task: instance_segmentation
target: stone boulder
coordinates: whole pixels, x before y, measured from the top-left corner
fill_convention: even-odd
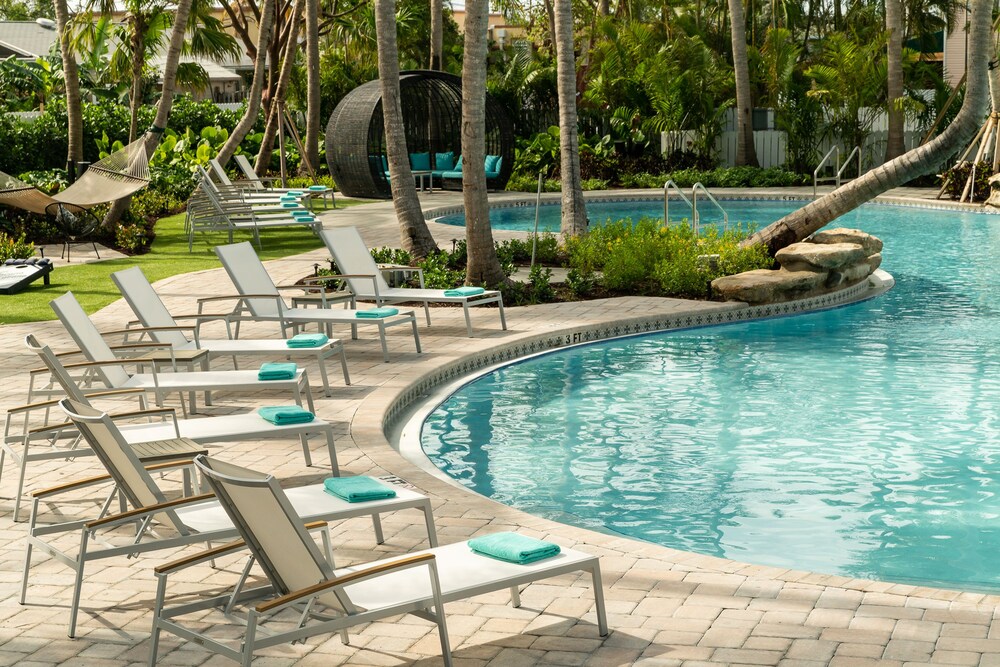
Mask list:
[[[779,270],[760,269],[718,278],[712,282],[712,290],[727,300],[737,300],[752,304],[769,303],[799,298],[823,286],[829,276],[826,272],[806,271],[791,271],[783,268]]]
[[[775,258],[782,267],[792,271],[824,271],[833,270],[852,265],[869,256],[862,245],[854,243],[841,243],[821,244],[806,242],[798,242],[790,245],[780,250],[775,254]]]
[[[836,229],[818,231],[809,237],[806,241],[816,244],[831,244],[850,243],[862,245],[867,256],[882,252],[883,242],[878,238],[859,230],[846,228],[834,228]]]

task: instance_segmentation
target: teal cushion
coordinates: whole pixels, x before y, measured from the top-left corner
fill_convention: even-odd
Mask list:
[[[452,171],[455,167],[454,163],[455,161],[453,152],[447,152],[443,153],[435,153],[435,169],[441,171]]]
[[[459,179],[459,180],[463,178],[463,171],[446,171],[441,174],[440,178],[449,179]]]
[[[388,162],[386,154],[381,156],[382,167],[383,171],[389,172],[388,171]]]
[[[409,156],[412,170],[427,171],[431,169],[430,158],[430,152],[425,152],[423,153],[411,153]]]
[[[499,172],[499,163],[501,159],[501,156],[495,155],[487,155],[484,162],[485,171],[490,172]]]
[[[462,172],[463,157],[460,155],[454,167],[454,170],[457,171]]]

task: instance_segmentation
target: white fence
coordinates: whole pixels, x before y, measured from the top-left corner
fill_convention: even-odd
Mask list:
[[[787,133],[779,130],[754,131],[754,145],[760,167],[780,167],[786,163]],[[863,169],[867,170],[883,163],[888,131],[882,130],[870,133],[862,147]],[[722,132],[716,143],[715,147],[720,165],[733,166],[735,162],[737,132]],[[922,133],[915,130],[909,130],[904,133],[904,142],[907,150],[915,148],[922,138]],[[833,139],[827,138],[817,143],[814,160],[816,164],[835,143]],[[854,148],[840,143],[843,157]],[[844,173],[852,177],[858,175],[850,168]]]

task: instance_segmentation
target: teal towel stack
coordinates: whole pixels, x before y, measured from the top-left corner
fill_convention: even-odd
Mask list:
[[[293,201],[284,201],[282,202],[281,203],[281,207],[284,208],[299,208],[299,204]]]
[[[392,498],[396,496],[396,491],[375,479],[365,476],[355,476],[351,477],[342,477],[327,478],[324,482],[325,491],[330,494],[352,503]]]
[[[297,370],[297,366],[295,363],[279,362],[269,362],[262,365],[258,373],[258,379],[263,381],[270,380],[289,380],[295,377]]]
[[[560,553],[559,545],[510,532],[501,532],[469,540],[468,545],[476,553],[504,561],[520,564],[526,564],[554,556]]]
[[[299,190],[291,190],[287,192],[286,191],[285,196],[292,197],[300,197],[304,195],[304,192]]]
[[[328,190],[327,186],[323,185],[313,185],[308,187],[309,190],[315,192],[322,192]]]
[[[313,220],[315,219],[314,215],[310,212],[305,210],[297,210],[290,212],[292,216],[298,219],[304,219]]]
[[[259,408],[257,411],[262,418],[271,423],[277,425],[286,425],[306,423],[314,421],[314,414],[306,410],[299,406],[269,406]]]
[[[398,309],[390,307],[380,307],[371,309],[356,311],[356,318],[375,319],[389,317],[398,314]]]
[[[286,346],[290,348],[307,348],[320,347],[328,343],[329,337],[321,333],[303,333],[297,335],[290,339],[286,339]]]
[[[484,288],[472,286],[464,286],[458,288],[445,290],[444,295],[448,297],[465,297],[479,295],[485,292]]]

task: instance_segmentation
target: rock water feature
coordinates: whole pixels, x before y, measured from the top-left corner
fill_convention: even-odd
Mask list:
[[[878,268],[881,262],[882,240],[856,229],[838,228],[815,233],[804,241],[792,244],[778,251],[774,257],[780,266],[777,270],[759,269],[712,280],[712,292],[725,300],[735,300],[755,304],[773,303],[816,296],[848,287],[865,279]]]

